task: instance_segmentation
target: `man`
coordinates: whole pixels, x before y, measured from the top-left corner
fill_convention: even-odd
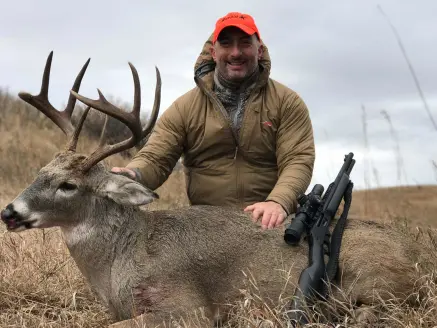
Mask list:
[[[293,91],[269,77],[271,64],[267,48],[262,41],[257,27],[252,17],[246,14],[232,12],[219,19],[211,36],[204,46],[195,66],[196,87],[180,97],[161,115],[147,143],[136,155],[126,168],[113,168],[114,172],[125,171],[152,190],[158,188],[168,177],[179,158],[183,156],[187,180],[187,193],[192,205],[203,204],[226,206],[237,206],[251,213],[252,219],[257,222],[261,217],[262,229],[278,227],[288,215],[296,211],[297,197],[306,190],[311,180],[315,156],[312,126],[307,108],[302,99]]]

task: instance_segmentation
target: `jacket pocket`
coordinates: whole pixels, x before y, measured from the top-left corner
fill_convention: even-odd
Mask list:
[[[189,177],[187,189],[187,195],[192,205],[232,205],[236,200],[235,178],[233,179],[231,174],[217,170],[191,170],[189,173]]]

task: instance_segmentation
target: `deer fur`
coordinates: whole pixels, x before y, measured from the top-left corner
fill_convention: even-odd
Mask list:
[[[41,170],[33,183],[28,187],[7,207],[12,216],[1,215],[11,231],[21,231],[33,228],[60,227],[71,255],[100,300],[109,310],[116,321],[125,320],[144,313],[149,324],[156,324],[173,316],[179,316],[201,307],[212,321],[225,320],[225,312],[221,305],[238,300],[249,275],[257,282],[262,297],[273,304],[283,294],[292,296],[300,274],[307,264],[308,249],[305,241],[295,248],[284,243],[282,228],[264,231],[240,210],[209,206],[193,206],[176,210],[145,211],[139,207],[158,197],[155,193],[127,177],[108,172],[101,162],[84,174],[76,170],[85,156],[70,151],[59,154]],[[415,263],[421,252],[420,247],[411,240],[407,240],[402,232],[390,226],[368,221],[351,219],[345,231],[340,259],[339,285],[357,304],[372,304],[375,291],[388,291],[382,297],[404,297],[413,291],[416,276]]]

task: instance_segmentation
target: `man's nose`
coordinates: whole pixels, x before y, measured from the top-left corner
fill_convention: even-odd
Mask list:
[[[233,45],[231,48],[231,55],[235,57],[240,56],[242,52],[239,46],[237,45]]]

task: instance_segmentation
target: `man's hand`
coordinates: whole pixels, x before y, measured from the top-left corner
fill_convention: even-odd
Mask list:
[[[259,202],[248,206],[243,210],[246,212],[252,212],[251,216],[253,221],[257,222],[261,216],[262,217],[261,222],[261,226],[263,230],[267,229],[271,229],[279,226],[283,222],[287,215],[285,211],[281,205],[275,202],[271,201],[265,202]]]
[[[136,173],[132,170],[128,168],[124,167],[113,167],[111,170],[111,172],[118,173],[126,173],[134,180],[136,180]]]

